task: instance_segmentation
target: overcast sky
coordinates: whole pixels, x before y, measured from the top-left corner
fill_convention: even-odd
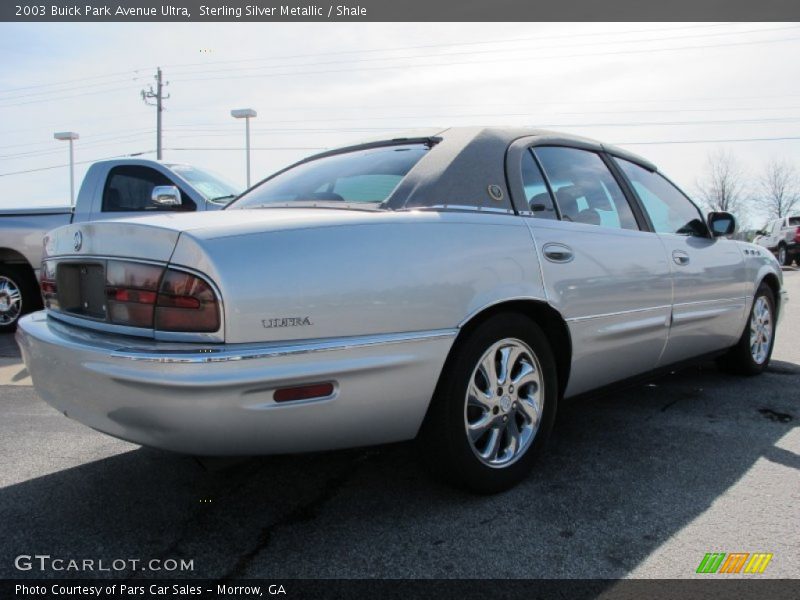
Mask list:
[[[229,116],[230,108],[253,107],[259,112],[253,124],[253,171],[255,180],[311,152],[413,127],[482,124],[536,125],[616,143],[650,159],[691,194],[703,172],[708,153],[718,147],[731,151],[753,180],[768,157],[782,157],[800,164],[800,139],[714,142],[709,140],[751,140],[755,138],[800,138],[800,25],[788,23],[732,24],[623,23],[579,24],[248,24],[10,24],[0,24],[0,208],[68,203],[67,145],[52,139],[53,131],[77,130],[76,162],[155,149],[155,110],[143,104],[138,91],[151,84],[158,64],[169,83],[164,120],[165,159],[203,166],[244,185],[244,125]],[[75,168],[79,182],[88,165]]]

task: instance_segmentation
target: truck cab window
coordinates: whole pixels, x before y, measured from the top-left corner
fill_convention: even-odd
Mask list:
[[[175,182],[171,181],[168,177],[152,168],[141,166],[118,166],[111,169],[109,173],[103,193],[102,202],[102,212],[166,211],[188,211],[195,210],[196,206],[186,193],[181,190],[182,206],[167,207],[156,204],[151,199],[153,188],[157,186],[174,186]]]

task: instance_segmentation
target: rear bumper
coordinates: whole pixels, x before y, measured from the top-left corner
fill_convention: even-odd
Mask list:
[[[144,445],[196,455],[245,455],[312,451],[393,442],[415,437],[456,333],[455,329],[262,345],[242,344],[201,345],[148,342],[94,332],[59,322],[40,312],[21,319],[16,336],[36,390],[44,400],[71,418],[113,436]],[[308,383],[333,381],[335,389],[330,398],[277,404],[272,397],[276,388]]]

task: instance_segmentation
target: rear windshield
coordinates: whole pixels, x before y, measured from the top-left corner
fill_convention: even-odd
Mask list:
[[[424,143],[394,146],[385,146],[332,155],[300,164],[273,177],[244,194],[228,208],[235,209],[254,208],[298,202],[379,203],[386,200],[398,184],[412,168],[430,149]]]
[[[790,217],[789,220],[789,225],[792,226],[800,226],[800,217]]]

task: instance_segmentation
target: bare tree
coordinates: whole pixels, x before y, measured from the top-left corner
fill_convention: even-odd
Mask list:
[[[800,181],[796,167],[790,163],[773,158],[765,166],[759,180],[759,202],[768,213],[770,217],[781,218],[789,215],[796,207],[800,206]]]
[[[697,181],[697,186],[700,198],[709,210],[730,212],[738,215],[745,207],[746,187],[744,173],[738,162],[732,154],[723,150],[717,150],[709,154],[707,161],[706,170],[702,178]]]

